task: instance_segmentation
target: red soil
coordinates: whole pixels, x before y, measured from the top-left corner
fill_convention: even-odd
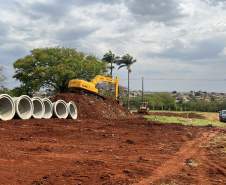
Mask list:
[[[98,100],[94,98],[88,96],[76,94],[77,93],[66,93],[64,94],[57,94],[53,97],[52,97],[51,101],[54,102],[60,99],[65,101],[66,102],[72,101],[76,104],[78,112],[78,119],[85,119],[83,118],[92,119],[112,118],[123,117],[130,117],[134,115],[128,110],[118,105],[117,101],[114,100],[110,98],[106,98],[105,100]]]
[[[218,128],[185,126],[178,124],[165,124],[149,121],[141,117],[131,113],[127,110],[121,107],[114,101],[109,99],[102,101],[92,98],[74,94],[63,94],[55,96],[54,101],[58,99],[63,99],[67,101],[74,101],[78,109],[78,120],[54,119],[40,119],[0,121],[0,184],[74,184],[78,185],[97,184],[174,184],[226,184],[226,154],[221,151],[225,147],[223,144],[213,145],[211,141],[215,136],[225,136],[226,130]]]

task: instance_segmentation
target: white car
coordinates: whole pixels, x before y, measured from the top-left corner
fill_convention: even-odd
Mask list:
[[[219,111],[219,120],[222,122],[226,121],[226,110],[221,110],[223,111]]]

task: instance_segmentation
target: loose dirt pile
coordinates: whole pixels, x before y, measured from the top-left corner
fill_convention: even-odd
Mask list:
[[[63,99],[67,102],[74,101],[78,108],[79,118],[75,120],[69,119],[39,119],[0,121],[0,184],[45,185],[71,184],[76,185],[116,185],[120,184],[124,185],[141,184],[145,185],[150,184],[158,185],[163,184],[203,184],[207,185],[218,184],[226,184],[226,153],[224,152],[226,147],[226,142],[213,143],[213,138],[218,137],[226,137],[226,130],[221,128],[184,126],[179,124],[164,124],[152,121],[148,121],[140,116],[135,116],[125,109],[121,108],[112,100],[99,101],[89,97],[73,94],[63,94],[54,96],[53,101],[59,99]]]
[[[51,99],[52,103],[58,100],[63,100],[67,103],[70,101],[72,101],[76,104],[78,112],[78,119],[85,119],[83,118],[92,119],[113,118],[122,117],[134,117],[134,116],[128,109],[124,108],[117,103],[118,102],[110,98],[106,98],[105,100],[98,100],[95,98],[83,95],[80,95],[76,93],[66,93],[62,94],[58,94],[54,95]]]

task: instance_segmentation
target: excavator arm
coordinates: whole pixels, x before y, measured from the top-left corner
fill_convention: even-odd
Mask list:
[[[117,76],[116,79],[115,79],[108,77],[100,75],[98,75],[90,82],[94,84],[95,84],[95,85],[101,81],[108,82],[116,83],[115,84],[115,100],[119,99],[118,98],[118,93],[119,79]]]

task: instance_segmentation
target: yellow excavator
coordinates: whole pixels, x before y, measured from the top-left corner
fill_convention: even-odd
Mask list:
[[[95,87],[97,83],[101,82],[99,81],[110,82],[115,83],[115,100],[119,101],[118,94],[119,79],[117,76],[116,79],[115,79],[108,77],[100,75],[98,75],[90,82],[84,80],[78,79],[74,79],[69,81],[68,88],[72,90],[79,90],[79,91],[81,94],[97,98],[97,99],[104,100],[104,97],[98,94],[98,89]]]

